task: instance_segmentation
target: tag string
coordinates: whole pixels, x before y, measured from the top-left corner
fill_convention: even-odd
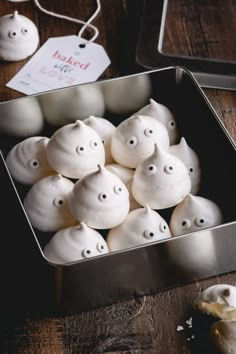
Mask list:
[[[101,9],[101,5],[100,0],[96,0],[97,6],[96,10],[95,11],[91,17],[86,21],[81,20],[64,15],[49,11],[41,6],[38,0],[34,0],[35,5],[43,12],[48,15],[50,15],[54,17],[70,21],[71,22],[77,23],[79,24],[83,24],[83,27],[79,30],[78,35],[81,39],[83,33],[86,29],[88,27],[92,28],[94,32],[94,36],[87,42],[91,42],[95,41],[99,34],[99,30],[93,25],[91,23],[95,18],[97,16]]]

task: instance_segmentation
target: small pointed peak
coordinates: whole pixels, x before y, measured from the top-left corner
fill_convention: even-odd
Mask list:
[[[49,140],[50,139],[46,137],[42,137],[38,142],[41,146],[41,144],[45,146],[46,146]]]
[[[142,123],[143,121],[143,116],[139,115],[135,115],[137,116],[133,116],[133,120],[137,121],[138,123]]]
[[[151,210],[152,210],[148,204],[144,204],[144,212],[148,214],[148,212],[149,214]]]
[[[17,10],[15,11],[14,12],[12,16],[12,19],[14,19],[18,18],[18,11]]]
[[[155,143],[154,144],[154,151],[152,155],[152,156],[156,161],[156,159],[160,160],[161,159],[166,158],[167,153],[159,144]]]
[[[81,120],[76,120],[74,124],[74,128],[81,128],[81,127],[85,126],[85,122],[84,124]]]
[[[159,103],[155,101],[155,100],[151,98],[149,101],[151,106],[156,107],[160,104]]]
[[[82,230],[83,231],[87,229],[88,227],[85,222],[80,222],[80,228],[79,226],[80,230]]]
[[[54,181],[61,181],[63,178],[61,174],[57,174],[54,176],[52,177],[56,180]]]

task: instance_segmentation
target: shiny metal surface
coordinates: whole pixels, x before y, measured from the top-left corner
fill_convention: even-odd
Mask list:
[[[25,189],[13,182],[9,176],[3,159],[10,148],[16,141],[8,136],[1,136],[0,143],[2,153],[0,161],[2,195],[7,189],[9,203],[4,212],[4,219],[10,215],[13,221],[8,230],[9,237],[3,239],[4,254],[2,258],[2,273],[5,266],[4,280],[8,286],[1,291],[0,311],[9,311],[18,308],[44,309],[61,313],[80,312],[106,305],[136,296],[155,293],[162,290],[220,274],[236,270],[236,228],[235,189],[236,174],[235,167],[235,145],[192,74],[187,70],[177,66],[135,75],[149,75],[152,87],[152,97],[159,102],[167,105],[172,111],[176,118],[179,130],[199,156],[202,168],[202,182],[199,194],[216,202],[221,209],[224,216],[224,224],[214,228],[139,247],[61,266],[52,265],[44,258],[42,249],[45,243],[52,235],[43,235],[32,228],[25,214],[20,199],[24,197]],[[164,210],[159,213],[169,222],[171,210]],[[12,307],[15,292],[20,292],[20,302]],[[116,125],[125,117],[108,116]],[[12,243],[15,237],[17,241],[13,251]],[[49,135],[52,131],[48,130],[44,133]],[[123,78],[106,81],[123,80]]]

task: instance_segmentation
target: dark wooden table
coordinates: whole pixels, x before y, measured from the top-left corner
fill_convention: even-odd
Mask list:
[[[192,304],[199,291],[211,285],[221,283],[236,285],[236,272],[197,282],[159,293],[155,295],[138,298],[89,312],[62,317],[43,317],[35,320],[33,315],[29,314],[23,320],[18,318],[1,320],[0,353],[9,353],[31,354],[40,353],[47,354],[74,353],[131,353],[188,354],[192,353],[207,354],[216,353],[208,342],[208,336],[207,331],[198,333],[184,322],[194,315],[192,311]],[[115,77],[144,70],[135,64],[134,55],[138,17],[130,19],[129,14],[133,12],[135,1],[127,0],[102,0],[102,10],[94,23],[99,28],[100,34],[97,42],[103,45],[108,53],[111,60],[111,64],[101,78]],[[77,34],[78,25],[51,17],[39,12],[34,6],[33,1],[16,3],[0,0],[0,15],[11,13],[16,9],[22,14],[30,18],[38,25],[40,31],[41,45],[48,38],[53,36]],[[236,92],[210,89],[204,89],[205,93],[221,118],[232,137],[236,140]],[[41,4],[49,9],[71,16],[77,16],[83,19],[88,18],[95,7],[95,0],[71,0],[67,1],[57,0],[41,0]],[[0,62],[0,102],[23,96],[19,93],[5,87],[5,83],[25,64],[27,60],[15,63],[8,63]],[[183,326],[183,331],[177,331],[177,325]],[[195,313],[195,321],[198,320]]]

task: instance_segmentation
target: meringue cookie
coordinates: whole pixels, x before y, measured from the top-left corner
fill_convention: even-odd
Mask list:
[[[46,156],[46,149],[49,139],[46,137],[37,136],[28,138],[17,144],[10,150],[6,157],[6,163],[9,171],[13,179],[23,184],[28,185],[32,185],[38,181],[42,178],[56,173],[49,165]]]
[[[39,44],[39,37],[38,30],[35,24],[28,18],[24,16],[18,14],[18,11],[14,11],[14,14],[10,14],[0,17],[0,60],[11,61],[19,61],[24,59],[33,54],[36,50]]]
[[[51,262],[57,264],[63,264],[97,256],[108,253],[108,248],[106,243],[102,236],[95,230],[91,229],[84,223],[80,223],[80,225],[71,226],[58,231],[46,245],[44,249],[44,254],[47,259]]]
[[[154,143],[159,143],[166,151],[169,147],[169,137],[166,129],[161,123],[154,119],[150,117],[146,116],[132,116],[119,124],[114,133],[112,137],[111,149],[112,155],[116,162],[127,167],[136,168],[138,164],[150,155],[153,151]]]
[[[81,178],[87,174],[97,170],[98,164],[104,165],[105,161],[105,152],[102,140],[96,131],[85,124],[81,121],[77,120],[75,123],[66,125],[66,126],[60,128],[53,134],[48,143],[47,150],[47,155],[48,161],[52,168],[64,176],[77,179]]]
[[[44,123],[42,112],[38,101],[36,97],[25,97],[0,104],[0,131],[7,134],[25,138],[37,134],[42,130]]]
[[[71,212],[78,221],[85,222],[90,227],[97,229],[106,229],[117,226],[124,221],[128,214],[130,205],[129,204],[129,193],[123,182],[116,176],[105,168],[99,165],[98,171],[97,171],[86,176],[81,180],[75,183],[75,185],[69,197],[69,205]]]
[[[168,225],[164,219],[156,212],[151,209],[147,204],[145,207],[134,210],[130,212],[124,222],[118,226],[110,230],[106,240],[110,251],[116,251],[148,243],[165,239],[171,237],[171,234]]]
[[[217,322],[212,325],[210,329],[212,338],[215,345],[219,352],[223,354],[236,354],[236,320],[223,320]]]
[[[108,164],[107,166],[106,164],[106,169],[111,172],[115,174],[116,176],[120,178],[127,188],[129,192],[130,210],[130,211],[135,209],[140,208],[140,204],[135,200],[132,194],[132,189],[131,191],[133,178],[134,172],[135,171],[131,169],[120,165],[118,164]]]
[[[93,129],[98,133],[102,140],[104,144],[106,160],[105,158],[105,164],[108,164],[114,162],[113,158],[111,154],[111,139],[114,132],[116,128],[111,122],[106,119],[92,116],[90,116],[90,117],[83,120],[84,123]]]
[[[165,126],[168,132],[170,141],[170,145],[176,144],[178,137],[178,133],[176,121],[174,116],[170,110],[164,105],[156,102],[154,99],[150,99],[150,103],[132,115],[143,115],[151,117],[158,120],[159,121]]]
[[[176,206],[171,216],[170,223],[170,228],[173,235],[176,236],[193,232],[219,225],[223,222],[223,217],[221,212],[218,206],[212,201],[208,199],[198,196],[194,196],[189,194],[180,204]]]
[[[50,92],[39,96],[40,101],[43,113],[46,121],[50,124],[54,126],[61,126],[67,124],[72,123],[79,119],[82,120],[92,115],[97,116],[103,116],[105,111],[105,106],[103,94],[101,89],[99,85],[95,84],[85,84],[80,86],[58,90],[54,92]]]
[[[179,144],[174,145],[170,146],[169,150],[169,154],[170,153],[182,160],[186,167],[187,167],[191,180],[191,189],[190,193],[194,195],[196,195],[198,192],[200,188],[201,174],[200,162],[198,156],[194,150],[190,148],[186,141],[184,137],[182,137]]]
[[[191,181],[187,169],[181,160],[165,151],[158,145],[156,143],[153,154],[140,163],[134,173],[132,188],[132,193],[135,199],[142,205],[148,204],[153,209],[165,209],[176,205],[182,201],[189,192],[191,188]]]
[[[236,287],[231,285],[225,284],[218,284],[209,287],[199,294],[193,305],[194,308],[204,313],[206,313],[214,317],[226,320],[236,319]]]
[[[151,96],[152,88],[150,77],[144,74],[142,75],[138,75],[126,77],[108,81],[101,82],[101,86],[104,94],[105,102],[105,106],[107,111],[115,114],[126,114],[131,113],[139,109],[145,105],[148,101]]]
[[[37,228],[38,230],[46,232],[54,232],[76,223],[76,221],[69,211],[68,204],[68,194],[70,193],[74,186],[73,182],[59,175],[45,177],[33,185],[28,192],[23,202],[26,213],[33,227]]]

